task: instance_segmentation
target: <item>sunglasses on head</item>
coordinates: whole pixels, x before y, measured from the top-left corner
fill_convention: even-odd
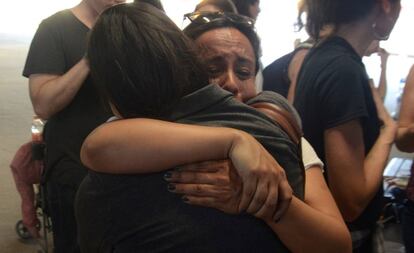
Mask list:
[[[254,20],[248,17],[234,13],[222,12],[191,12],[193,13],[188,13],[184,15],[184,21],[188,19],[191,23],[204,24],[205,24],[216,21],[224,20],[229,21],[236,24],[241,24],[249,27],[254,28]]]

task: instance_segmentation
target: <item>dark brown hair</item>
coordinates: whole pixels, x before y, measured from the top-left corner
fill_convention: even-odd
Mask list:
[[[255,4],[258,0],[232,0],[232,1],[236,7],[239,14],[253,18],[250,15],[249,8],[250,6]]]
[[[140,2],[141,2],[145,3],[150,4],[159,9],[160,10],[165,11],[161,2],[161,0],[134,0],[135,3]]]
[[[161,11],[150,5],[140,2],[132,4],[124,4],[116,5],[104,11],[100,16],[91,32],[87,52],[92,76],[94,81],[104,98],[108,99],[124,118],[142,117],[161,118],[167,117],[181,97],[190,93],[208,84],[208,78],[198,58],[193,42],[185,36],[177,26]]]
[[[374,7],[378,0],[305,0],[305,4],[307,12],[307,16],[306,27],[307,31],[311,37],[318,39],[321,30],[327,25],[332,25],[335,27],[342,24],[346,24],[357,21],[367,16]]]
[[[237,13],[238,12],[236,7],[232,1],[230,0],[203,0],[196,6],[195,11],[197,11],[201,8],[207,5],[213,5],[215,6],[223,12]]]

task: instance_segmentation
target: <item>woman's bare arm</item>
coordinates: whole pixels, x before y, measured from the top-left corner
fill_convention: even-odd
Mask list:
[[[294,197],[291,204],[285,215],[278,223],[267,221],[267,224],[273,229],[288,248],[293,252],[315,252],[315,248],[319,252],[333,252],[352,252],[351,237],[324,179],[321,168],[317,167],[306,169],[306,178],[305,201],[301,201]]]
[[[373,94],[379,116],[382,120],[384,124],[380,131],[380,135],[366,157],[365,154],[362,128],[359,120],[354,120],[333,128],[326,130],[324,134],[326,162],[329,169],[328,180],[331,191],[336,201],[343,216],[346,221],[353,221],[361,214],[378,190],[382,181],[383,171],[386,165],[391,148],[395,138],[397,128],[395,123],[386,110],[380,97],[373,87]]]
[[[316,248],[320,252],[333,252],[342,253],[351,252],[351,239],[347,228],[325,182],[321,168],[317,166],[309,168],[306,172],[306,179],[305,200],[304,202],[294,197],[290,206],[279,222],[275,223],[274,221],[267,218],[260,212],[250,214],[265,221],[292,252],[305,252],[314,253]],[[194,164],[182,167],[180,171],[172,171],[168,173],[167,181],[171,183],[169,188],[173,193],[183,194],[183,200],[189,204],[215,208],[231,214],[238,213],[237,208],[237,204],[240,198],[239,193],[242,185],[236,174],[229,163],[223,162],[206,162],[198,164]]]
[[[414,152],[414,91],[414,64],[411,68],[407,78],[403,94],[398,122],[398,132],[396,142],[397,146],[401,151],[408,152]]]
[[[99,172],[121,174],[125,174],[148,173],[162,171],[178,165],[206,160],[221,159],[227,158],[235,140],[247,137],[241,131],[225,128],[219,128],[187,125],[148,119],[124,119],[103,124],[92,132],[86,139],[83,144],[81,150],[81,161],[89,168]]]
[[[276,220],[287,208],[292,196],[292,190],[286,179],[285,172],[267,151],[251,136],[241,131],[229,128],[209,127],[181,124],[149,119],[128,119],[107,123],[99,127],[88,136],[81,149],[81,158],[83,163],[91,169],[99,172],[121,174],[147,173],[163,171],[175,166],[201,161],[223,159],[230,158],[243,182],[242,198],[238,210],[253,212],[264,209],[269,216],[271,212]]]

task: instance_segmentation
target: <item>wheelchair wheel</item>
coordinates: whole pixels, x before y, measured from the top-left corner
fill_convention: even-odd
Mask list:
[[[22,220],[20,220],[16,223],[15,228],[16,232],[19,237],[24,240],[31,239],[32,237],[28,230],[27,229],[24,225]]]

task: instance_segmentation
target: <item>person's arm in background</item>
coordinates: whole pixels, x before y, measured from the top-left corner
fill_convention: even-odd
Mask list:
[[[383,172],[386,165],[391,148],[395,138],[397,128],[396,124],[385,108],[381,99],[378,94],[376,88],[372,90],[379,117],[384,124],[380,131],[380,135],[366,157],[365,152],[361,123],[357,120],[353,120],[332,128],[325,130],[324,134],[326,162],[329,169],[328,180],[331,191],[345,220],[349,222],[355,220],[362,212],[375,195],[381,185]]]
[[[238,208],[249,213],[258,213],[276,219],[288,208],[292,195],[292,190],[286,178],[285,172],[267,151],[251,136],[241,131],[235,129],[189,125],[149,119],[128,119],[110,122],[103,125],[94,130],[86,139],[81,148],[81,160],[88,168],[99,172],[117,174],[134,174],[158,172],[180,165],[209,160],[225,159],[229,158],[233,163],[243,182],[242,199]]]
[[[402,151],[407,152],[414,152],[414,91],[414,64],[411,68],[407,78],[404,90],[402,97],[402,100],[400,109],[400,113],[398,121],[398,132],[396,142],[397,147]]]
[[[378,92],[380,97],[384,102],[387,90],[387,65],[389,54],[386,50],[382,48],[378,48],[378,52],[377,52],[380,57],[381,61],[381,66],[380,64],[381,70],[379,82],[377,89]],[[371,84],[373,82],[371,78],[370,80]]]
[[[43,74],[31,74],[29,77],[29,90],[31,99],[35,113],[42,119],[47,119],[67,106],[73,99],[82,85],[89,73],[89,67],[86,59],[83,58],[67,72],[63,75]]]

